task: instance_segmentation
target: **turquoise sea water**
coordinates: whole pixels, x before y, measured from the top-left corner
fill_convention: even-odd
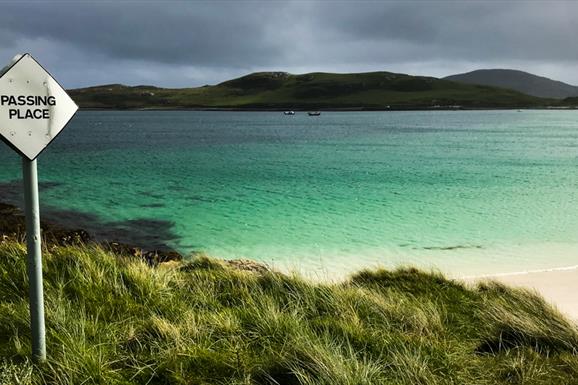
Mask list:
[[[80,227],[86,227],[107,238],[131,238],[141,243],[167,244],[186,253],[200,251],[221,258],[250,258],[321,277],[341,275],[361,267],[379,265],[387,267],[408,264],[437,268],[455,275],[474,275],[578,265],[578,111],[325,112],[319,117],[263,112],[207,112],[173,111],[95,112],[81,111],[39,160],[43,214]],[[6,146],[0,143],[0,202],[19,199],[20,159]]]

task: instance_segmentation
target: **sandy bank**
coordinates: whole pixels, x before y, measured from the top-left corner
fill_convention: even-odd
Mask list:
[[[574,320],[578,322],[578,267],[555,269],[547,271],[532,272],[524,273],[508,274],[471,278],[464,278],[468,282],[478,282],[486,280],[495,280],[511,286],[528,288],[536,291],[544,297],[548,301],[557,307],[563,313]]]

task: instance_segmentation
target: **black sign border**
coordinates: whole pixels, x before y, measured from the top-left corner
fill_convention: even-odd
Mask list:
[[[73,103],[77,106],[77,109],[73,115],[69,119],[62,128],[56,136],[52,138],[40,152],[34,158],[30,158],[19,149],[4,136],[0,134],[0,139],[16,152],[28,160],[33,161],[39,157],[50,145],[56,138],[59,135],[64,131],[70,122],[74,117],[80,108],[73,99]],[[14,66],[27,56],[28,56],[37,64],[63,89],[66,94],[70,97],[66,91],[66,89],[56,80],[52,74],[43,67],[33,56],[28,53],[25,53],[15,62],[11,64],[5,72],[1,76],[0,74],[0,79],[9,73]]]

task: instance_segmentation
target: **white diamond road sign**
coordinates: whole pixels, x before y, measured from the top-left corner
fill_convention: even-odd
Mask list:
[[[0,77],[0,137],[11,147],[30,160],[34,160],[64,128],[76,112],[78,107],[65,91],[37,61],[28,54],[24,54],[11,65]]]

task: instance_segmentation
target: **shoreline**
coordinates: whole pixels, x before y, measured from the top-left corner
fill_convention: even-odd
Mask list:
[[[165,262],[183,260],[183,255],[170,247],[149,247],[126,240],[119,237],[111,237],[103,238],[89,230],[83,225],[71,227],[52,219],[41,219],[41,235],[43,248],[49,247],[53,245],[64,246],[83,244],[96,244],[106,249],[119,254],[141,259],[153,266]],[[8,203],[0,202],[0,243],[11,240],[24,241],[26,235],[24,214],[18,206]]]
[[[477,275],[469,275],[459,276],[455,279],[464,280],[476,280],[497,278],[515,276],[522,276],[530,274],[534,274],[554,272],[561,271],[567,271],[578,270],[578,265],[570,265],[566,266],[556,267],[540,269],[535,269],[523,271],[507,272],[502,272]]]
[[[495,281],[506,285],[510,287],[526,289],[537,293],[542,296],[545,300],[563,314],[573,321],[578,322],[578,286],[578,265],[564,267],[522,272],[492,274],[479,276],[469,276],[456,278],[456,280],[475,285],[489,281]]]
[[[495,281],[511,287],[524,288],[538,293],[562,313],[571,319],[578,322],[578,291],[578,264],[556,267],[521,271],[463,275],[448,273],[443,273],[449,279],[474,285],[488,281]],[[184,259],[183,255],[173,250],[161,250],[154,248],[147,248],[137,244],[122,242],[112,239],[99,239],[83,228],[71,228],[49,221],[42,221],[43,237],[45,244],[68,245],[93,242],[113,251],[145,260],[152,265],[164,262]],[[0,242],[9,239],[23,239],[24,225],[24,219],[22,213],[17,206],[5,203],[0,203],[0,213],[2,217],[0,223]],[[352,273],[365,269],[386,268],[378,265],[372,265],[349,271],[343,275],[333,275],[327,266],[313,274],[304,274],[308,279],[319,282],[330,281],[334,282],[346,280]],[[287,274],[297,271],[303,273],[303,269],[275,264],[266,263],[251,260],[251,265],[262,265]],[[424,271],[429,269],[421,267]]]
[[[455,108],[443,106],[439,108],[414,106],[402,107],[381,108],[363,107],[336,107],[316,108],[313,106],[310,108],[301,107],[291,108],[281,108],[277,107],[273,108],[231,107],[135,107],[128,108],[110,107],[84,107],[80,106],[79,111],[179,111],[193,111],[216,112],[282,112],[290,110],[297,112],[319,111],[322,112],[392,112],[415,111],[494,111],[510,111],[514,110],[529,111],[533,110],[540,111],[573,111],[578,110],[578,107],[550,107],[546,106],[536,107],[523,106],[519,107],[465,107]]]

